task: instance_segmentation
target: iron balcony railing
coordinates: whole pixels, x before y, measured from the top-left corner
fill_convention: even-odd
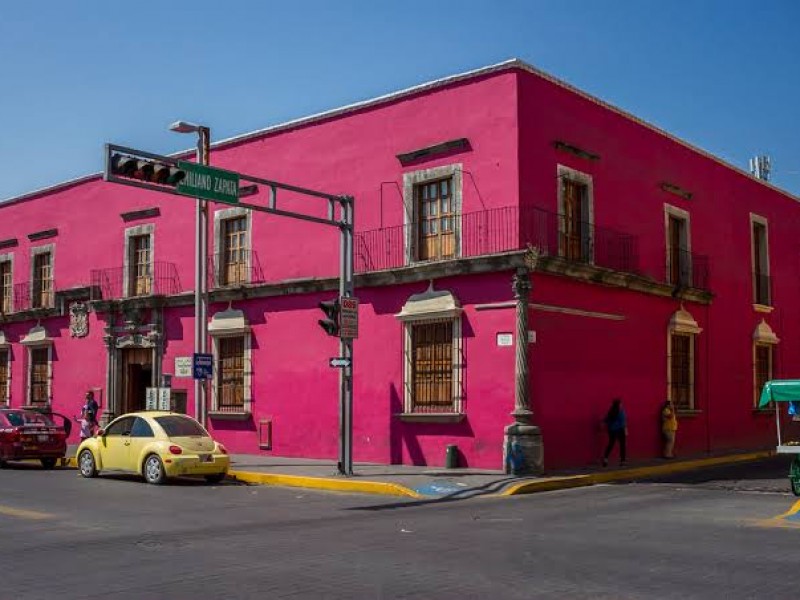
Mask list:
[[[208,272],[210,288],[219,288],[234,287],[249,284],[258,284],[266,282],[256,251],[246,249],[239,249],[237,250],[229,250],[218,253],[209,258],[209,267]]]
[[[104,300],[140,297],[180,294],[183,290],[176,265],[168,262],[154,261],[148,265],[133,267],[119,267],[91,270],[91,300]]]
[[[34,280],[34,281],[19,283],[14,285],[13,304],[13,311],[17,312],[29,310],[44,309],[51,309],[55,307],[55,282],[52,280]]]
[[[638,273],[638,239],[634,236],[584,222],[574,222],[562,215],[534,207],[511,206],[442,217],[426,222],[423,228],[419,222],[355,233],[355,268],[358,273],[396,268],[416,263],[454,258],[489,255],[536,246],[544,255],[559,257],[571,262],[585,263],[625,272]]]
[[[772,302],[771,276],[762,273],[754,272],[753,275],[754,300],[756,304],[770,306]]]
[[[666,271],[665,281],[677,288],[693,288],[703,290],[709,290],[710,271],[709,266],[709,260],[707,256],[694,253],[684,249],[670,250]]]

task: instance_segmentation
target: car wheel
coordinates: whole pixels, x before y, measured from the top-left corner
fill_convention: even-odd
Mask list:
[[[166,479],[166,473],[162,461],[157,455],[151,454],[145,460],[143,472],[145,480],[151,484],[163,484]]]
[[[87,449],[81,452],[78,461],[79,470],[81,475],[86,478],[92,478],[97,476],[98,472],[95,459],[93,453]]]
[[[44,458],[40,459],[42,465],[44,469],[52,469],[56,466],[57,460],[58,459],[50,457],[48,458]]]
[[[211,484],[217,484],[223,481],[226,477],[226,473],[217,473],[219,474],[208,475],[204,476],[206,481]]]

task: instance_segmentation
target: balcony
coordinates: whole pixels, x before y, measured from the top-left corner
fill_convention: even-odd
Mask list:
[[[709,260],[707,256],[694,253],[682,248],[680,249],[671,249],[669,253],[669,260],[666,267],[665,281],[676,288],[692,288],[702,290],[709,290]]]
[[[230,250],[218,253],[209,258],[209,267],[208,272],[210,289],[215,289],[237,287],[252,284],[260,284],[266,281],[256,251],[241,249],[239,250]]]
[[[13,301],[13,312],[19,312],[33,310],[46,310],[55,308],[55,297],[54,293],[55,285],[54,281],[50,280],[43,281],[39,280],[29,281],[30,282],[19,283],[14,285]]]
[[[132,268],[124,267],[91,270],[91,300],[107,300],[142,297],[170,295],[181,293],[183,290],[176,265],[172,263],[156,261],[152,263],[141,273],[135,272]]]
[[[432,229],[429,220],[423,237],[419,223],[415,223],[355,233],[355,272],[378,271],[439,260],[483,256],[524,249],[530,246],[538,247],[544,255],[558,257],[569,262],[583,263],[625,272],[638,273],[638,241],[636,237],[610,229],[598,227],[588,222],[570,222],[562,215],[537,208],[510,206],[445,217],[436,220]]]

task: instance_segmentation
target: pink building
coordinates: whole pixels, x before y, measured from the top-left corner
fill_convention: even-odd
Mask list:
[[[633,461],[659,456],[661,404],[670,396],[681,411],[677,448],[682,455],[771,445],[771,417],[755,408],[757,392],[765,379],[800,376],[800,327],[797,247],[800,219],[798,198],[519,61],[511,61],[216,143],[210,158],[214,166],[356,198],[356,295],[361,299],[361,333],[355,344],[354,456],[357,461],[442,465],[447,444],[457,444],[463,466],[501,468],[504,429],[514,408],[516,323],[512,277],[530,282],[528,354],[530,406],[543,437],[547,469],[596,464],[606,437],[600,422],[612,398],[623,397],[629,421],[629,455]],[[75,415],[88,388],[99,392],[104,418],[144,407],[145,392],[193,351],[194,201],[107,183],[96,174],[5,201],[0,209],[0,401],[13,407],[52,405],[54,410]],[[339,346],[318,327],[318,302],[337,295],[338,233],[331,229],[215,203],[212,213],[210,336],[216,362],[207,426],[234,452],[336,458],[338,372],[327,365]],[[172,378],[176,408],[194,412],[192,379]],[[301,207],[300,198],[287,198],[286,208]],[[267,202],[264,192],[247,201]]]

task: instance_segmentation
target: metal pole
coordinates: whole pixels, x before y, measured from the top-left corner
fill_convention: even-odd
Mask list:
[[[348,338],[340,338],[339,351],[340,356],[350,360],[350,365],[340,370],[339,402],[340,428],[339,433],[339,453],[338,470],[340,474],[348,476],[353,475],[353,411],[352,392],[353,384],[352,380],[353,368],[353,340]],[[352,297],[354,292],[353,271],[353,198],[344,196],[340,201],[341,210],[340,265],[340,278],[339,293],[340,297]]]
[[[195,353],[207,353],[207,306],[208,302],[207,279],[208,211],[207,201],[198,197],[196,201],[195,286],[194,306],[195,310],[195,332],[194,349]],[[194,384],[195,408],[195,416],[202,424],[206,426],[207,403],[205,382],[195,379]],[[196,162],[201,165],[209,165],[210,143],[210,129],[206,127],[199,127],[196,152]]]

